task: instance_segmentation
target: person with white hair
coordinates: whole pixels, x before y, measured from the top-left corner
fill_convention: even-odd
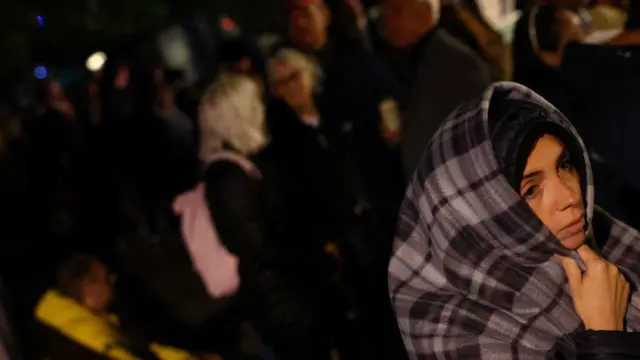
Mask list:
[[[204,180],[206,201],[220,241],[239,261],[240,288],[233,298],[265,341],[274,351],[279,360],[311,359],[326,360],[330,359],[330,343],[324,323],[326,317],[325,284],[318,282],[313,274],[320,273],[330,266],[330,258],[319,243],[317,252],[309,239],[314,229],[308,227],[307,215],[310,211],[305,206],[305,198],[296,183],[292,182],[274,152],[265,125],[265,111],[258,85],[248,76],[224,73],[205,92],[199,111],[201,134],[200,159],[205,166]]]
[[[397,149],[398,127],[394,125],[395,121],[389,126],[385,112],[391,103],[397,101],[400,95],[400,89],[391,71],[377,54],[373,52],[361,36],[352,36],[350,29],[357,28],[357,19],[360,11],[358,1],[292,0],[284,0],[289,16],[289,36],[282,47],[293,48],[313,57],[322,71],[322,78],[316,79],[316,97],[327,103],[341,115],[333,120],[345,129],[349,129],[357,136],[366,134],[366,140],[358,145],[364,153],[369,153],[372,167],[380,168],[380,159],[373,153],[378,153],[394,162],[400,162]],[[387,172],[402,177],[399,164],[396,169]],[[358,29],[356,33],[363,33],[362,29]]]
[[[246,156],[259,152],[268,144],[268,137],[265,131],[264,124],[265,119],[264,110],[258,87],[249,77],[227,73],[224,73],[205,91],[199,111],[199,120],[201,131],[201,138],[200,159],[207,165],[212,157],[225,147],[230,147]]]
[[[316,127],[319,123],[319,119],[312,119],[313,115],[317,115],[318,110],[315,101],[316,90],[321,82],[322,74],[322,70],[318,64],[310,57],[297,50],[290,48],[284,48],[277,51],[268,64],[268,74],[270,82],[270,86],[276,97],[282,99],[294,112],[300,116],[302,121],[308,124]]]
[[[394,203],[393,190],[401,195],[402,183],[399,161],[395,172],[391,171],[384,154],[364,150],[361,144],[365,144],[379,133],[375,125],[372,132],[361,132],[357,126],[344,127],[349,114],[320,93],[323,75],[322,70],[311,57],[292,48],[282,48],[269,61],[268,76],[275,99],[269,103],[268,122],[273,144],[298,182],[308,190],[306,202],[313,204],[309,209],[319,221],[317,229],[312,231],[318,243],[325,243],[327,248],[338,248],[345,266],[340,279],[358,278],[347,285],[355,290],[356,304],[364,315],[357,321],[370,321],[371,326],[361,326],[367,331],[359,331],[347,341],[338,342],[343,352],[357,351],[359,358],[398,359],[398,353],[389,343],[396,339],[400,342],[400,334],[394,334],[395,324],[387,327],[381,319],[385,313],[391,314],[384,278],[379,274],[386,268],[400,197]],[[375,343],[359,349],[344,349],[345,345],[355,348],[357,343]],[[368,160],[375,162],[375,166],[366,166]],[[366,341],[354,341],[355,335]]]
[[[378,126],[366,127],[351,121],[347,111],[335,103],[332,95],[325,96],[321,91],[323,72],[313,58],[294,49],[282,48],[271,58],[268,68],[269,78],[275,98],[269,105],[268,125],[276,146],[281,152],[292,170],[321,200],[325,214],[317,214],[323,221],[330,222],[337,231],[347,232],[354,226],[373,214],[381,219],[375,228],[384,228],[387,223],[393,229],[399,202],[402,186],[399,163],[395,169],[386,148],[373,146],[380,136]],[[365,236],[367,244],[358,255],[370,254],[361,258],[360,265],[364,267],[374,266],[372,262],[377,256],[386,263],[385,240],[376,241],[371,237]]]
[[[405,63],[397,64],[396,68],[406,95],[402,100],[403,124],[401,145],[405,175],[410,176],[418,163],[425,147],[444,119],[459,105],[479,95],[492,82],[491,69],[475,52],[441,28],[437,26],[440,18],[440,0],[382,0],[381,11],[388,39],[394,47],[406,51],[411,54]]]
[[[377,127],[367,133],[350,121],[347,111],[333,102],[333,95],[324,96],[321,90],[324,73],[313,58],[295,49],[282,48],[269,61],[268,74],[270,86],[275,95],[268,108],[268,126],[276,147],[280,150],[293,172],[322,199],[324,215],[317,215],[343,231],[359,220],[354,220],[391,202],[384,197],[384,192],[395,187],[401,188],[400,176],[395,183],[388,176],[385,153],[361,150],[362,144],[375,142],[375,137],[379,135]],[[367,160],[376,161],[376,166],[366,166]],[[371,242],[366,251],[374,251]],[[395,224],[396,207],[391,222]],[[375,169],[376,176],[369,172],[371,168]]]

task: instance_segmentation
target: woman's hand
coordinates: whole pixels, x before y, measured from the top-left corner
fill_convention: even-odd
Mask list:
[[[616,266],[601,258],[586,245],[582,245],[577,250],[587,269],[583,274],[575,261],[569,258],[562,258],[561,261],[568,277],[569,287],[572,294],[575,310],[582,320],[587,330],[614,331],[624,331],[624,320],[628,305],[629,285]]]

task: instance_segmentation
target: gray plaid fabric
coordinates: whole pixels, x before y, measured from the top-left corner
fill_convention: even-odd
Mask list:
[[[394,247],[394,253],[389,266],[389,287],[397,318],[408,353],[412,359],[428,360],[433,359],[543,359],[562,354],[568,359],[575,357],[575,347],[570,334],[583,328],[581,321],[574,311],[562,266],[551,256],[556,252],[579,260],[575,252],[565,249],[544,226],[501,174],[489,140],[487,116],[491,101],[500,98],[526,99],[540,105],[545,112],[554,113],[554,121],[570,131],[578,140],[585,156],[587,188],[585,192],[588,222],[592,220],[594,192],[590,163],[583,143],[570,123],[546,101],[528,89],[515,83],[503,82],[492,85],[479,100],[461,106],[444,122],[429,144],[409,186],[401,211]],[[640,285],[640,233],[613,219],[613,226],[603,255],[625,273],[632,284]],[[640,297],[636,291],[632,297],[627,316],[628,331],[640,331]]]

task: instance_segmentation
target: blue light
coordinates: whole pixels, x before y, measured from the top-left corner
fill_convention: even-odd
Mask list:
[[[34,76],[38,79],[43,79],[47,77],[47,71],[46,67],[42,66],[39,66],[35,68],[34,72]]]
[[[39,27],[43,27],[44,25],[44,17],[39,15],[36,18],[37,22]]]

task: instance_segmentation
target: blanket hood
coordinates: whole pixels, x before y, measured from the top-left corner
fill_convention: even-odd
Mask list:
[[[594,193],[592,174],[587,150],[571,123],[547,101],[522,85],[509,82],[500,82],[492,85],[480,98],[460,106],[445,120],[429,143],[411,180],[400,212],[392,256],[389,266],[389,290],[408,353],[414,358],[494,359],[544,358],[545,354],[559,346],[564,353],[570,355],[574,349],[572,340],[567,336],[579,328],[581,321],[574,312],[563,269],[553,258],[554,253],[570,256],[583,265],[575,251],[566,249],[542,223],[518,193],[513,189],[501,170],[490,138],[489,119],[491,105],[505,99],[525,100],[549,115],[547,119],[568,132],[575,140],[582,152],[584,169],[583,193],[587,222],[592,222]],[[631,245],[630,238],[616,237],[608,253],[615,254]],[[639,311],[633,311],[634,323],[640,324]],[[627,228],[622,223],[614,226],[616,232]],[[640,267],[629,272],[640,273]]]
[[[441,244],[434,249],[459,248],[461,252],[433,255],[469,257],[472,249],[483,252],[499,251],[522,264],[537,265],[548,260],[553,254],[558,253],[578,259],[577,255],[563,247],[560,243],[541,222],[517,192],[513,190],[501,170],[490,138],[489,125],[490,110],[493,104],[505,99],[525,100],[538,106],[542,112],[548,114],[545,119],[562,127],[575,139],[580,148],[584,163],[583,192],[587,224],[592,221],[594,206],[594,193],[593,178],[587,149],[574,127],[559,111],[543,98],[524,86],[510,82],[498,82],[487,89],[481,98],[463,105],[447,118],[429,143],[421,161],[413,176],[401,213],[401,225],[396,236],[407,239],[416,229],[410,225],[425,222],[428,229],[440,231],[429,235],[430,239]]]
[[[567,359],[575,358],[576,352],[572,334],[580,329],[582,322],[574,310],[564,271],[552,254],[559,253],[579,259],[576,253],[563,247],[510,185],[499,167],[489,135],[489,117],[491,106],[504,99],[520,99],[535,104],[555,123],[570,134],[582,150],[584,165],[583,193],[589,225],[594,219],[594,193],[590,162],[584,144],[571,124],[549,103],[528,89],[515,83],[501,82],[491,86],[481,98],[463,105],[447,118],[429,143],[410,183],[400,212],[392,256],[389,266],[389,289],[392,302],[407,351],[412,359],[531,359],[554,358],[560,352]],[[598,210],[596,224],[604,216],[610,228],[602,253],[604,258],[618,267],[636,290],[640,281],[640,233]],[[640,331],[640,293],[634,289],[626,316],[627,331]]]

